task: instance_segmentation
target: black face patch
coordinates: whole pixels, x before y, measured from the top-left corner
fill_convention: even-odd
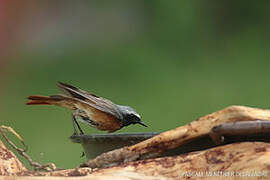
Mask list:
[[[136,115],[131,113],[132,114],[128,114],[124,115],[124,117],[122,127],[127,126],[131,124],[136,124],[142,120],[137,116]]]

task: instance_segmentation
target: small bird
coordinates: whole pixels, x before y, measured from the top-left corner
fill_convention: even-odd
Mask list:
[[[58,87],[62,90],[65,95],[42,96],[36,95],[28,97],[27,105],[54,105],[64,107],[73,110],[72,117],[73,126],[74,130],[74,134],[78,134],[76,129],[76,125],[81,133],[79,134],[84,134],[77,120],[87,124],[100,130],[107,131],[111,133],[131,124],[139,124],[143,126],[147,127],[141,120],[140,115],[132,108],[128,106],[119,105],[115,104],[109,100],[98,96],[94,94],[80,89],[66,83],[58,82]]]

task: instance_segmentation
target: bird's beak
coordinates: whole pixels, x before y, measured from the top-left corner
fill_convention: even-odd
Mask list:
[[[145,122],[139,121],[137,123],[145,127],[149,127],[145,124],[143,123]]]

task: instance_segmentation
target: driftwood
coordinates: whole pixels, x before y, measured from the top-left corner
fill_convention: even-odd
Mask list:
[[[265,110],[240,106],[232,106],[225,109],[200,118],[186,125],[160,134],[152,138],[137,144],[108,152],[101,155],[85,163],[80,166],[88,166],[72,169],[60,170],[50,172],[34,171],[27,170],[19,161],[14,154],[7,149],[1,142],[0,145],[0,179],[9,179],[8,176],[13,179],[40,179],[44,176],[48,179],[65,179],[68,177],[71,179],[196,179],[200,178],[211,179],[217,179],[221,177],[226,177],[226,179],[239,179],[247,177],[250,179],[269,179],[270,175],[270,144],[265,142],[244,142],[225,145],[199,151],[168,157],[163,157],[155,158],[165,151],[181,146],[190,141],[202,136],[207,136],[213,134],[212,128],[226,123],[263,120],[270,121],[270,110]],[[30,178],[29,176],[35,176]]]
[[[202,117],[184,126],[179,127],[175,129],[162,133],[152,138],[132,146],[126,147],[108,152],[101,155],[81,165],[83,167],[99,168],[104,167],[108,167],[131,161],[153,157],[157,156],[161,153],[168,150],[175,148],[184,144],[196,138],[203,136],[212,134],[212,128],[225,123],[244,121],[270,120],[270,110],[266,110],[241,106],[231,106],[224,109]]]
[[[270,144],[258,142],[257,143],[247,142],[242,143],[231,144],[214,148],[213,149],[190,153],[173,157],[167,157],[152,159],[138,161],[129,163],[115,167],[98,170],[91,175],[113,175],[121,177],[121,175],[136,173],[140,178],[145,176],[148,177],[171,178],[182,179],[196,179],[200,177],[204,177],[208,179],[217,179],[217,177],[226,177],[238,179],[241,177],[248,177],[252,179],[255,179],[259,177],[263,179],[270,179]]]
[[[66,179],[62,176],[74,177],[72,179],[102,179],[158,179],[196,179],[200,178],[211,179],[215,179],[223,177],[230,179],[239,179],[248,177],[248,179],[269,179],[270,174],[270,144],[261,142],[245,142],[241,143],[236,143],[218,147],[208,150],[200,151],[173,157],[166,157],[150,159],[132,162],[109,168],[94,170],[87,168],[73,169],[50,172],[39,172],[25,171],[25,167],[21,173],[19,167],[15,173],[10,169],[1,175],[16,175],[18,176],[11,179],[42,179],[42,176],[46,176],[46,179],[50,179],[48,176],[55,176],[50,178],[53,179]],[[0,179],[9,179],[6,177],[0,177]],[[34,176],[36,177],[29,178],[29,176]],[[75,178],[74,176],[80,176]]]

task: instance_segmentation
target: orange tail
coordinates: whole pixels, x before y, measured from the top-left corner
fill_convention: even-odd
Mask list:
[[[35,96],[30,96],[28,97],[28,101],[25,103],[28,105],[55,105],[69,108],[70,109],[74,109],[74,104],[72,100],[70,98],[59,95],[49,96],[45,96],[33,95]]]

